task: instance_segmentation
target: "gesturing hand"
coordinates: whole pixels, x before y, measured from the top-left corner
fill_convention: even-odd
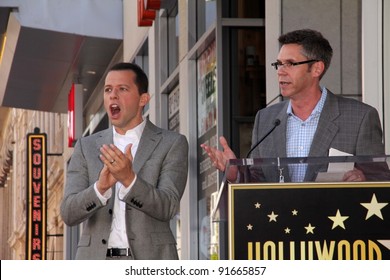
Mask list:
[[[135,174],[132,167],[133,157],[131,151],[132,144],[129,144],[125,149],[125,153],[123,153],[113,144],[108,145],[103,145],[100,149],[101,154],[100,158],[104,164],[104,166],[100,173],[99,178],[97,184],[98,189],[102,194],[118,181],[122,183],[124,187],[128,187],[135,178]]]
[[[223,172],[225,172],[227,162],[231,159],[236,159],[236,156],[229,146],[226,140],[222,135],[219,139],[221,145],[223,150],[221,151],[214,147],[211,147],[205,144],[201,144],[201,146],[205,151],[208,155],[214,167]],[[237,176],[237,168],[230,168],[228,171],[227,176],[228,181],[232,181],[236,180]]]

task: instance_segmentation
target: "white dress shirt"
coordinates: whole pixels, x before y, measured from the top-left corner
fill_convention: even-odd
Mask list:
[[[127,187],[123,186],[120,182],[117,182],[115,187],[116,197],[114,202],[113,217],[110,234],[108,242],[108,248],[127,248],[129,247],[126,229],[125,213],[126,209],[126,204],[123,200],[124,196],[128,193],[136,180],[136,176],[132,183]],[[115,146],[123,152],[125,152],[126,145],[132,144],[131,152],[133,157],[134,158],[137,151],[140,139],[146,124],[144,119],[143,122],[133,129],[127,131],[125,135],[118,134],[115,130],[115,127],[113,127],[113,141]],[[108,200],[112,195],[112,189],[107,190],[103,195],[100,194],[95,183],[95,190],[99,198],[104,205],[106,205]]]

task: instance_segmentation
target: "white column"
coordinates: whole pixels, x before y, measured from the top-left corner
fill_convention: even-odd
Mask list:
[[[378,111],[383,124],[383,104],[382,100],[383,94],[383,76],[382,69],[383,65],[382,54],[382,0],[362,0],[362,101],[378,109]]]
[[[270,65],[275,61],[279,52],[279,45],[278,38],[281,33],[281,0],[265,0],[266,17],[265,21],[266,35],[266,89],[267,103],[276,98],[279,93],[279,89],[276,72]]]

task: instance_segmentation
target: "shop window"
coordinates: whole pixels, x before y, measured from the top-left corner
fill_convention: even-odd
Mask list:
[[[197,10],[196,8],[197,14],[197,39],[199,39],[209,28],[216,20],[216,0],[198,0],[197,3]]]
[[[230,66],[224,70],[229,78],[226,91],[230,91],[231,105],[231,113],[230,117],[232,132],[232,147],[239,157],[245,157],[250,148],[251,142],[251,136],[255,115],[259,109],[266,107],[266,101],[265,48],[265,27],[249,27],[245,28],[229,27],[224,30],[224,44],[226,44],[230,59]]]
[[[146,74],[148,78],[149,76],[149,64],[148,45],[148,40],[146,40],[135,57],[132,62],[136,64],[143,69],[143,70]],[[148,113],[150,107],[149,102],[144,108],[143,113],[145,117]],[[150,83],[149,85],[149,91],[150,89]]]
[[[218,236],[217,224],[211,222],[211,212],[214,205],[213,200],[216,196],[217,188],[217,171],[211,164],[210,160],[206,153],[200,148],[200,144],[205,143],[211,146],[217,146],[217,88],[216,45],[214,40],[209,46],[200,56],[197,61],[197,75],[198,79],[197,86],[197,107],[198,157],[198,211],[199,255],[199,259],[209,259],[218,258]]]
[[[175,131],[180,133],[180,96],[179,87],[178,87],[170,93],[168,95],[168,129],[172,131]]]
[[[176,68],[178,66],[179,56],[179,23],[178,4],[177,0],[175,1],[167,1],[165,8],[161,10],[160,25],[160,39],[161,45],[160,49],[161,65],[161,83],[163,83]]]
[[[223,9],[222,13],[224,18],[265,18],[265,0],[246,0],[244,1],[240,0],[230,0],[226,1],[223,1]]]

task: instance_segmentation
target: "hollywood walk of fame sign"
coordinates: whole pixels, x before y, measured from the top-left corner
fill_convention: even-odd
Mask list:
[[[297,184],[293,183],[277,184],[229,184],[229,259],[276,260],[367,260],[390,259],[390,183],[381,182],[371,183],[311,183]]]

